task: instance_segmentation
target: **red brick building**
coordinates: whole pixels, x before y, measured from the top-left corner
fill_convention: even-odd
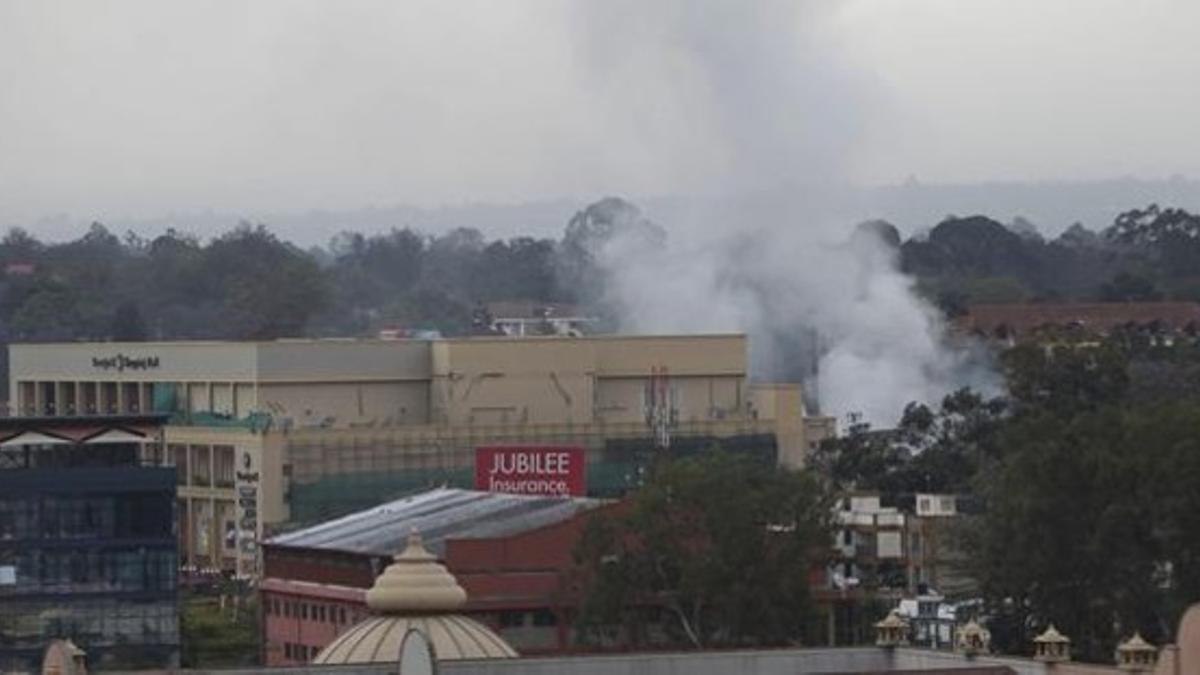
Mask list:
[[[969,306],[967,314],[954,320],[955,327],[962,332],[990,338],[1013,340],[1036,339],[1039,335],[1067,330],[1080,335],[1094,337],[1103,336],[1121,328],[1140,328],[1158,332],[1175,333],[1200,330],[1200,302],[1133,302],[981,304]]]
[[[263,657],[266,666],[304,664],[329,642],[367,616],[365,594],[413,529],[420,531],[430,550],[438,556],[469,594],[465,613],[489,626],[524,655],[562,652],[571,648],[571,608],[574,604],[568,586],[574,545],[591,511],[604,505],[600,500],[532,497],[442,488],[434,490],[269,540],[263,547],[264,577],[260,584]]]

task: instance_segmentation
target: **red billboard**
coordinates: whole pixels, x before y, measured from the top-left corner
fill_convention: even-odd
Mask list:
[[[563,446],[487,446],[476,448],[476,489],[487,491],[540,496],[581,496],[586,494],[586,457],[583,447]]]

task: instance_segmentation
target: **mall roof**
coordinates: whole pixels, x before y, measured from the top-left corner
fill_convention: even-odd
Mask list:
[[[517,534],[566,520],[584,511],[602,505],[602,500],[572,497],[538,497],[447,488],[436,488],[317,525],[271,538],[266,542],[266,546],[325,550],[374,555],[392,556],[404,549],[409,535],[414,529],[419,532],[428,549],[442,557],[446,539],[489,538]]]

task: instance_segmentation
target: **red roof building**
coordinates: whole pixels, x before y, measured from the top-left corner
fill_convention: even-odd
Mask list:
[[[365,596],[377,576],[403,546],[403,539],[415,528],[468,593],[465,614],[489,626],[523,655],[558,653],[570,650],[573,597],[569,585],[574,563],[571,554],[591,511],[608,506],[597,500],[573,498],[545,498],[451,489],[437,489],[270,540],[263,545],[264,577],[260,584],[263,663],[269,666],[296,665],[308,662],[317,652],[368,615]]]

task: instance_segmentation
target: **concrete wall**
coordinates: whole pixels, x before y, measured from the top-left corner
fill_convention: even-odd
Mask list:
[[[260,382],[294,382],[376,380],[428,380],[430,370],[430,343],[425,341],[334,340],[287,340],[257,344],[257,374]]]
[[[805,465],[808,454],[808,444],[805,436],[804,409],[800,385],[786,384],[755,385],[750,388],[749,394],[750,406],[754,414],[761,419],[774,420],[779,453],[779,464],[793,468],[800,468]]]
[[[583,423],[592,420],[593,373],[592,340],[513,338],[437,341],[432,346],[432,422],[455,425],[575,423]]]
[[[225,381],[254,379],[256,372],[256,343],[230,342],[159,342],[127,343],[98,343],[9,344],[11,383],[21,380],[188,381]],[[157,357],[158,367],[139,369],[100,368],[93,365],[93,358],[103,359],[120,355],[132,358]]]
[[[278,423],[301,428],[326,425],[341,427],[357,425],[425,424],[428,420],[429,386],[425,381],[391,381],[387,382],[327,382],[315,387],[312,383],[262,384],[258,389],[258,399],[262,410],[272,415]]]
[[[744,377],[747,372],[748,347],[745,335],[691,335],[687,336],[624,336],[598,337],[591,340],[595,349],[595,372],[600,377],[645,376],[655,367],[667,367],[669,376],[678,377],[690,375],[727,375]]]
[[[644,420],[646,386],[652,370],[666,368],[668,386],[680,420],[696,421],[740,414],[746,371],[746,344],[744,336],[673,336],[655,337],[625,336],[570,339],[543,338],[447,340],[432,343],[431,421],[436,423],[488,425],[510,423],[543,424],[547,423],[636,422]]]

